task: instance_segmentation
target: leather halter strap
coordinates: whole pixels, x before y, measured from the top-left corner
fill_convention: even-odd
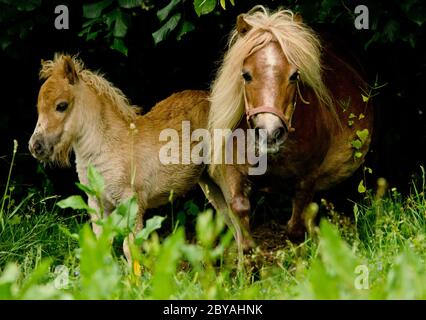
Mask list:
[[[250,119],[250,118],[255,115],[261,113],[270,113],[275,115],[279,118],[280,118],[283,123],[285,126],[288,132],[294,132],[295,130],[291,125],[291,119],[292,115],[287,116],[279,110],[277,108],[266,106],[262,106],[251,108],[249,108],[249,106],[245,88],[244,89],[243,95],[244,93],[245,111],[248,124]],[[292,112],[293,112],[296,106],[297,92],[294,96],[293,104],[291,107],[293,108]]]

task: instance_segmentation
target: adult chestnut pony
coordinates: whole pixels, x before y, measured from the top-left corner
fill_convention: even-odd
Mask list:
[[[281,193],[290,190],[294,192],[292,216],[288,223],[289,238],[301,238],[305,233],[304,212],[316,191],[327,189],[352,175],[363,162],[369,147],[373,125],[372,107],[363,102],[361,94],[368,87],[358,72],[330,49],[324,48],[315,32],[301,21],[300,17],[287,10],[271,13],[262,6],[256,6],[249,13],[238,16],[236,27],[230,35],[229,47],[212,87],[209,126],[211,131],[218,128],[254,128],[266,130],[267,138],[267,172],[260,176],[248,176],[248,165],[224,164],[218,157],[209,168],[209,173],[221,190],[232,212],[233,219],[238,219],[240,223],[237,230],[238,238],[247,245],[252,245],[249,233],[250,194],[252,184],[261,187],[267,187]],[[351,142],[358,139],[357,135],[362,129],[364,133],[356,151]],[[347,123],[350,115],[357,117],[352,123]]]
[[[173,95],[159,103],[147,114],[139,116],[120,90],[114,87],[103,77],[84,68],[81,60],[65,55],[56,55],[54,61],[43,61],[40,73],[41,79],[46,79],[39,92],[37,108],[39,115],[35,130],[29,142],[29,148],[34,157],[45,162],[53,162],[63,166],[69,165],[69,153],[74,150],[78,175],[81,182],[86,183],[88,165],[92,165],[103,175],[105,182],[105,191],[102,201],[102,205],[106,214],[110,213],[120,201],[126,199],[136,192],[139,206],[135,232],[141,229],[143,213],[148,209],[167,203],[171,190],[176,195],[182,195],[198,182],[204,168],[204,164],[162,164],[159,158],[159,151],[163,144],[159,142],[160,132],[164,129],[174,129],[181,135],[182,120],[190,121],[192,129],[207,127],[209,105],[206,92],[196,91],[185,91]],[[127,238],[123,247],[127,260],[131,261]],[[97,208],[100,204],[94,198],[89,196],[89,206]],[[95,234],[100,232],[99,226],[93,223]]]

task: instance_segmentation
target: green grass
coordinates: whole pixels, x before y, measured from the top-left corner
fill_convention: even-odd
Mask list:
[[[187,239],[183,226],[176,226],[173,232],[161,237],[157,232],[163,220],[158,216],[146,221],[146,228],[135,237],[142,250],[133,250],[133,256],[142,266],[141,275],[135,275],[122,256],[119,243],[132,229],[131,221],[137,209],[134,198],[127,199],[111,216],[101,219],[104,229],[99,239],[95,238],[87,222],[88,211],[92,214],[99,214],[88,208],[84,200],[76,196],[57,203],[57,197],[47,197],[32,193],[18,203],[13,201],[13,187],[6,190],[2,200],[0,239],[0,299],[241,299],[426,299],[426,220],[425,175],[422,168],[421,182],[413,185],[411,194],[404,197],[394,189],[386,192],[383,183],[377,192],[367,191],[363,202],[354,204],[354,221],[326,206],[321,206],[322,219],[320,225],[312,231],[311,237],[301,244],[288,243],[284,248],[274,253],[274,263],[259,262],[255,268],[247,261],[245,270],[238,270],[232,233],[226,229],[222,218],[209,210],[200,212],[196,220],[194,239]],[[81,187],[98,197],[103,191],[102,177],[90,169],[89,185]],[[67,217],[61,208],[84,208]],[[248,261],[259,260],[260,254],[254,254]]]

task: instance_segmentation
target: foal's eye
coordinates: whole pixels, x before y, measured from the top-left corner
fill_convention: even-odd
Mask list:
[[[56,109],[57,112],[64,112],[68,107],[68,103],[66,102],[61,102],[57,104]]]
[[[247,71],[243,71],[242,75],[244,79],[246,82],[250,82],[252,79],[252,78],[251,74]]]
[[[291,75],[289,79],[291,81],[289,82],[294,82],[298,80],[299,78],[299,72],[297,71],[295,72]]]

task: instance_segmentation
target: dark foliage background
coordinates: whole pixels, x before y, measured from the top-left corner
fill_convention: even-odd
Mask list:
[[[208,89],[226,44],[227,36],[234,24],[237,15],[247,11],[256,4],[262,4],[271,8],[286,7],[302,13],[304,20],[358,60],[364,68],[371,84],[378,77],[380,84],[388,83],[374,99],[376,111],[377,128],[374,134],[374,144],[367,163],[374,171],[371,181],[380,176],[385,177],[392,184],[403,190],[407,189],[413,173],[418,173],[420,165],[425,163],[426,127],[425,85],[426,67],[425,33],[426,3],[421,0],[400,1],[396,0],[382,2],[337,0],[309,1],[266,1],[236,0],[234,5],[228,0],[170,0],[160,1],[148,0],[58,1],[38,0],[22,1],[0,0],[0,62],[1,78],[0,155],[0,191],[4,188],[11,158],[14,138],[19,141],[19,149],[13,175],[15,191],[25,196],[28,188],[48,188],[49,192],[64,195],[77,191],[72,182],[77,180],[74,169],[42,168],[27,152],[27,144],[37,119],[35,107],[39,88],[38,72],[41,59],[51,59],[56,52],[78,53],[90,69],[99,69],[135,103],[147,110],[156,102],[179,90],[188,89]],[[370,18],[370,30],[357,30],[354,26],[354,7],[359,4],[368,5]],[[56,30],[54,8],[61,4],[68,5],[70,17],[70,30]]]

